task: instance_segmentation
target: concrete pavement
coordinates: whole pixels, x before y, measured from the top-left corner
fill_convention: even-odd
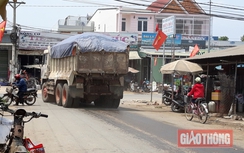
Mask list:
[[[159,108],[166,109],[170,109],[169,107],[165,107],[165,106],[166,105],[162,104],[162,100],[161,98],[162,94],[157,92],[153,92],[151,96],[151,93],[137,93],[128,91],[124,91],[124,97],[121,101],[122,106],[124,103],[132,105],[139,105],[143,107]],[[210,119],[213,123],[230,126],[238,126],[244,127],[244,113],[238,113],[238,117],[239,116],[243,118],[239,120],[233,120],[231,116],[220,117],[219,118],[217,113],[210,113]],[[0,96],[1,96],[6,92],[6,88],[9,86],[1,86],[0,89]],[[40,91],[39,89],[38,94],[41,94],[41,90]]]

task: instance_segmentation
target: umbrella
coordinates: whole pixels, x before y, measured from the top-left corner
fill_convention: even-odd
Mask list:
[[[128,72],[134,73],[138,73],[140,71],[138,70],[137,70],[131,67],[128,67]]]
[[[190,73],[194,74],[202,72],[203,70],[198,64],[184,60],[178,60],[164,65],[161,67],[160,72],[163,74],[171,74],[176,73],[180,75],[184,75]]]

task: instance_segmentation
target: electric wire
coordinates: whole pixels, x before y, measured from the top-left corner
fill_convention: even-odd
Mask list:
[[[241,14],[239,14],[237,15],[241,17],[234,16],[231,16],[218,14],[214,14],[210,13],[212,14],[204,13],[203,11],[203,13],[192,11],[191,12],[193,13],[205,15],[210,16],[222,18],[236,20],[244,21],[244,16]],[[163,7],[158,6],[154,6],[150,5],[140,4],[132,2],[130,2],[122,0],[114,0],[117,1],[130,4],[141,6],[147,7],[151,6],[152,8],[156,8],[160,9]],[[178,9],[170,8],[165,8],[163,9],[168,10],[179,11]],[[167,4],[165,3],[158,3],[161,4]],[[214,11],[215,10],[211,11],[214,12]],[[188,8],[190,8],[189,6]],[[228,14],[227,12],[226,14]]]
[[[244,21],[244,15],[240,14],[234,12],[233,11],[244,11],[244,9],[241,8],[241,6],[236,6],[227,4],[213,3],[211,5],[212,9],[211,12],[216,12],[211,14],[205,13],[205,11],[209,11],[209,8],[203,9],[204,13],[196,13],[199,14],[206,15],[216,17],[234,20],[237,20]],[[74,6],[70,5],[21,5],[21,7],[66,7],[106,7],[110,6],[117,7],[121,7],[122,5],[116,5],[112,4],[113,5],[103,4],[99,2],[90,1],[68,0],[63,0],[66,1],[78,2],[83,3],[92,4],[94,5],[78,5]],[[144,0],[134,0],[134,2],[129,2],[124,0],[113,0],[124,4],[130,4],[128,5],[124,5],[122,6],[138,6],[149,7],[154,1]],[[209,3],[205,3],[193,2],[200,6],[200,8],[210,7],[209,6],[210,4]],[[229,12],[219,11],[216,8],[228,9],[231,10],[232,12],[228,11]],[[140,12],[140,10],[144,13],[145,9],[135,9],[133,12],[141,13]],[[33,29],[33,27],[30,27],[21,25],[22,28],[28,29]],[[147,2],[152,3],[150,4],[139,4],[138,1],[141,2]],[[172,10],[177,11],[177,9],[169,8],[163,8],[166,10]],[[34,28],[38,30],[50,31],[50,30],[39,28]],[[152,7],[160,9],[164,9],[161,7],[155,6],[152,6]],[[157,4],[169,4],[167,3],[157,2]],[[135,1],[136,1],[138,2],[136,4]],[[188,8],[187,5],[186,8]]]

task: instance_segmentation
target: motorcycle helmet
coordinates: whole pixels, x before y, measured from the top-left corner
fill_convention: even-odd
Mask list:
[[[196,77],[195,80],[196,82],[200,83],[201,82],[201,78],[200,77]]]
[[[14,76],[16,80],[20,80],[20,74],[17,74]]]

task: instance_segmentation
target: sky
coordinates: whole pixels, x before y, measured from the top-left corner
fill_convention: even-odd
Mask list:
[[[113,0],[16,0],[19,2],[26,2],[18,6],[16,10],[16,23],[20,25],[25,29],[31,29],[36,28],[50,30],[57,30],[58,21],[61,19],[64,19],[68,16],[86,16],[87,14],[92,15],[97,9],[101,8],[112,7],[112,5],[130,7],[135,7],[137,6],[130,5],[123,3],[117,2]],[[240,37],[244,35],[244,21],[219,18],[213,17],[213,21],[212,23],[213,27],[212,36],[227,36],[230,41],[240,41]],[[214,14],[218,14],[227,15],[221,12],[228,12],[229,17],[231,13],[235,16],[242,14],[244,14],[244,9],[243,10],[233,9],[223,9],[227,6],[232,8],[235,7],[244,8],[244,1],[242,0],[235,0],[235,3],[232,4],[230,0],[211,0],[212,4],[211,11]],[[13,17],[13,8],[9,5],[7,5],[7,17],[8,23],[5,29],[12,29]],[[132,0],[136,3],[147,4],[151,4],[143,0]],[[207,13],[209,13],[209,5],[200,5]],[[201,3],[209,4],[210,0],[195,0],[196,2]],[[214,5],[220,6],[221,5],[225,7],[215,7]],[[136,8],[146,8],[144,7],[138,7]],[[146,0],[149,1],[155,1],[153,0]],[[129,0],[123,0],[126,1],[131,1]],[[244,17],[244,15],[239,17]],[[14,1],[10,0],[8,1]]]

